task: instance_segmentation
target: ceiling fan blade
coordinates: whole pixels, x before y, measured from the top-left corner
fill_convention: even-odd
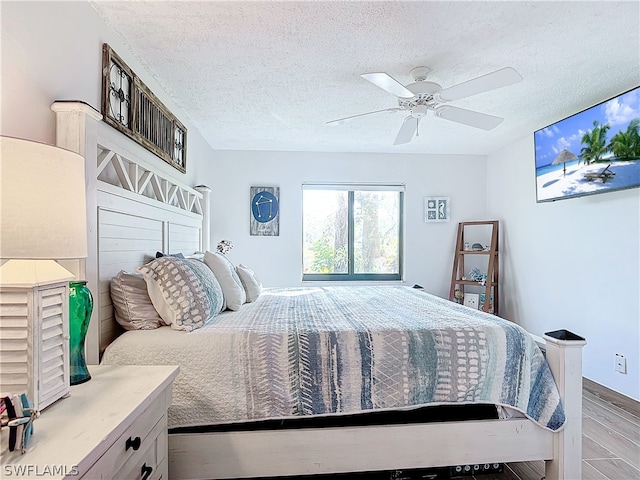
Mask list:
[[[346,123],[351,120],[356,118],[374,114],[386,112],[391,112],[400,111],[402,108],[394,107],[396,108],[391,108],[375,111],[359,114],[338,119],[326,122],[326,125],[340,125]]]
[[[453,101],[517,83],[524,79],[515,69],[508,67],[504,68],[484,75],[453,86],[444,89],[436,94],[437,99],[444,101]]]
[[[467,125],[469,126],[486,130],[490,130],[498,126],[504,119],[500,117],[490,115],[447,105],[435,109],[435,115],[440,118]]]
[[[414,94],[399,82],[386,73],[380,72],[382,73],[371,73],[363,74],[360,76],[386,91],[400,98],[412,98]]]
[[[410,115],[405,118],[401,127],[398,133],[394,142],[394,145],[397,145],[409,143],[412,139],[417,130],[418,120]]]

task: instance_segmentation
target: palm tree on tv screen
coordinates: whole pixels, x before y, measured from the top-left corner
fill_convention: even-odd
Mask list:
[[[585,145],[581,150],[581,158],[585,160],[586,164],[600,161],[604,155],[609,151],[609,146],[607,143],[607,133],[610,127],[608,124],[600,125],[596,119],[593,123],[593,129],[585,133],[580,141]]]
[[[621,131],[614,135],[608,148],[614,153],[615,157],[622,159],[627,159],[631,160],[640,157],[640,119],[634,119],[629,124],[625,132]]]

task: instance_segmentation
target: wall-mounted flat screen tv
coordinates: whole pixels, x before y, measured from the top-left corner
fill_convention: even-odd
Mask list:
[[[640,187],[640,86],[612,98],[539,130],[534,133],[537,202],[546,202],[631,188]]]

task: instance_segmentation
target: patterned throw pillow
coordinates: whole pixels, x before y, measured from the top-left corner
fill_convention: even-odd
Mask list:
[[[219,313],[223,305],[223,295],[220,285],[211,271],[203,262],[192,259],[180,259],[173,257],[164,256],[136,269],[145,278],[149,295],[154,306],[163,320],[173,328],[179,330],[191,331],[202,326]]]

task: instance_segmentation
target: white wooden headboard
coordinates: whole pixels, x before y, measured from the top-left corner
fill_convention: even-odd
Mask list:
[[[65,263],[79,278],[86,279],[94,297],[94,308],[86,341],[87,363],[97,364],[104,349],[122,331],[114,318],[109,290],[110,280],[121,270],[130,271],[153,258],[158,251],[167,253],[205,251],[209,249],[210,221],[210,190],[207,186],[189,187],[180,182],[181,174],[148,151],[102,121],[102,116],[90,106],[82,102],[54,102],[52,109],[56,114],[56,144],[85,156],[89,257],[70,265]]]

